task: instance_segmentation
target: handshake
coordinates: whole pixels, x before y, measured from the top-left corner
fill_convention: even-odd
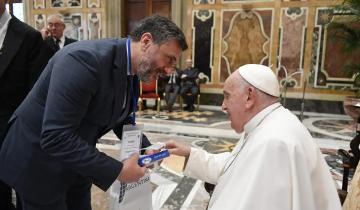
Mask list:
[[[145,175],[147,169],[152,167],[152,162],[162,161],[162,159],[167,157],[171,154],[176,155],[187,157],[190,155],[190,147],[180,144],[174,141],[170,140],[164,144],[162,143],[154,145],[143,149],[146,149],[145,156],[139,156],[139,154],[134,154],[124,161],[123,162],[123,167],[117,179],[119,181],[125,183],[135,182]]]

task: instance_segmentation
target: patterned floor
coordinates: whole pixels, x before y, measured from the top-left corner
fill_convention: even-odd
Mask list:
[[[195,147],[201,148],[212,153],[218,153],[231,150],[239,138],[239,134],[236,134],[230,127],[230,123],[227,119],[226,115],[221,111],[220,107],[213,107],[203,106],[199,112],[182,112],[178,110],[171,113],[163,112],[158,113],[152,110],[146,110],[140,113],[137,119],[138,124],[144,124],[144,132],[152,142],[162,142],[173,139]],[[151,174],[152,196],[153,210],[162,209],[166,210],[171,209],[176,209],[189,210],[194,209],[201,210],[206,208],[209,197],[203,187],[203,182],[182,175],[182,169],[185,160],[181,157],[172,156],[164,160],[161,166],[153,170]],[[320,147],[339,188],[341,188],[342,172],[340,165],[341,160],[336,154],[336,150],[340,148],[349,149],[349,141],[353,138],[354,134],[353,122],[348,116],[342,115],[310,113],[305,113],[303,123],[309,130]],[[99,149],[112,156],[117,157],[119,153],[120,143],[113,133],[109,133],[102,138],[97,146]],[[98,210],[102,210],[109,209],[109,192],[104,193],[94,186],[93,191],[93,209]]]

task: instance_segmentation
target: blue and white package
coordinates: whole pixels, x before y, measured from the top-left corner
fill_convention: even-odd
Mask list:
[[[158,161],[169,156],[170,155],[168,150],[165,149],[160,152],[149,155],[145,155],[140,157],[138,161],[138,163],[141,167],[148,164]]]

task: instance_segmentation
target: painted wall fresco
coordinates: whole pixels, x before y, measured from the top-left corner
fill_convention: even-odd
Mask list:
[[[301,78],[303,75],[303,62],[306,33],[307,9],[305,8],[283,8],[281,12],[281,20],[279,32],[280,36],[277,64],[277,73],[281,84],[287,83],[288,86],[292,87],[296,86],[297,87],[301,86]]]
[[[269,64],[270,46],[272,29],[271,25],[272,21],[272,9],[268,10],[253,10],[247,11],[243,10],[231,11],[223,11],[222,15],[223,15],[222,21],[223,21],[221,45],[221,62],[220,81],[224,82],[227,77],[240,66],[249,63],[257,63],[267,65]]]

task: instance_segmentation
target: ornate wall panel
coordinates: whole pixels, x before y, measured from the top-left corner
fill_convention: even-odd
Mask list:
[[[348,91],[356,88],[354,82],[360,85],[360,78],[346,78],[342,70],[346,63],[360,60],[360,52],[349,55],[344,53],[341,48],[341,44],[331,39],[333,32],[327,30],[327,24],[334,18],[342,18],[333,15],[328,8],[333,8],[343,1],[340,0],[215,0],[188,0],[186,6],[187,10],[187,24],[184,28],[191,50],[184,56],[195,59],[195,65],[199,67],[203,74],[209,77],[209,83],[202,85],[202,93],[222,93],[223,84],[227,77],[240,66],[249,63],[257,63],[270,66],[277,75],[281,86],[287,81],[287,97],[302,98],[304,89],[307,96],[313,99],[328,100],[342,100],[345,95],[353,94]],[[212,14],[211,18],[206,19],[206,14]]]
[[[45,7],[45,0],[34,0],[33,3],[33,9],[44,9]]]
[[[270,47],[272,27],[271,28],[272,18],[272,9],[266,9],[260,10],[253,10],[247,11],[243,10],[227,11],[223,11],[222,16],[222,40],[221,47],[221,64],[220,81],[224,82],[227,77],[240,66],[249,63],[257,63],[267,65],[269,64]]]
[[[213,53],[213,42],[214,22],[215,10],[193,10],[193,42],[194,46],[193,51],[193,56],[194,66],[201,70],[207,82],[211,82],[211,74],[213,66],[212,63],[213,57],[212,59]]]
[[[276,71],[279,77],[280,83],[284,84],[286,79],[287,84],[292,87],[300,87],[303,74],[303,60],[305,47],[307,20],[308,11],[307,8],[297,8],[282,8],[281,13],[280,25],[279,32],[280,36],[279,39],[279,43],[277,65],[277,69]]]
[[[195,5],[202,4],[214,4],[215,2],[215,0],[193,0],[193,2]]]
[[[106,32],[105,28],[106,24],[105,4],[105,0],[33,0],[24,2],[28,4],[31,2],[32,7],[27,7],[28,11],[27,12],[28,23],[32,24],[36,29],[40,30],[47,25],[47,16],[54,14],[60,14],[63,16],[66,27],[64,33],[67,36],[79,40],[106,38]]]
[[[342,50],[343,44],[339,40],[335,40],[333,34],[335,31],[328,30],[328,23],[335,19],[339,20],[346,17],[344,16],[334,15],[334,11],[329,8],[317,8],[316,13],[315,26],[313,32],[312,64],[311,69],[311,73],[312,85],[317,88],[342,89],[355,89],[354,80],[356,79],[345,75],[344,70],[344,66],[349,63],[360,63],[360,52],[354,53],[344,53],[343,48]]]

